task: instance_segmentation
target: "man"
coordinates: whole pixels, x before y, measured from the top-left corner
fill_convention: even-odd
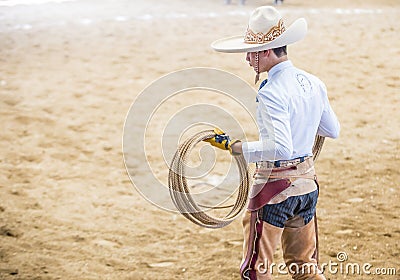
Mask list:
[[[285,263],[293,279],[325,279],[318,267],[316,219],[314,218],[318,194],[316,178],[312,157],[312,149],[316,134],[325,137],[337,138],[339,134],[340,125],[329,103],[325,85],[316,77],[293,66],[287,55],[287,46],[302,39],[308,30],[305,18],[298,19],[290,27],[285,27],[281,15],[274,7],[264,6],[256,9],[251,15],[245,36],[233,37],[216,41],[211,46],[216,50],[222,52],[247,52],[246,59],[256,72],[256,83],[261,72],[268,72],[268,80],[263,82],[257,95],[257,121],[259,128],[259,140],[252,142],[233,141],[221,131],[216,130],[216,137],[206,140],[214,146],[228,150],[234,155],[243,154],[247,162],[256,162],[256,171],[248,208],[243,217],[244,243],[243,260],[241,266],[241,279],[271,279],[273,255],[280,240],[281,241]]]

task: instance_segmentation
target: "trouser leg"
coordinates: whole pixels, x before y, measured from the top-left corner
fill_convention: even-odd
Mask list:
[[[244,242],[243,249],[243,258],[241,266],[242,279],[247,279],[268,280],[272,279],[270,272],[270,265],[273,261],[273,256],[276,249],[282,236],[283,228],[276,227],[266,222],[262,221],[262,219],[258,219],[259,224],[255,223],[254,212],[253,213],[253,219],[250,211],[245,211],[243,219]],[[258,231],[257,230],[257,225],[260,225]],[[254,238],[255,233],[257,236]]]
[[[315,220],[313,219],[306,225],[299,227],[285,227],[282,236],[282,242],[283,256],[287,267],[294,280],[308,280],[312,279],[319,280],[324,280],[326,279],[319,270],[316,255],[316,231]]]

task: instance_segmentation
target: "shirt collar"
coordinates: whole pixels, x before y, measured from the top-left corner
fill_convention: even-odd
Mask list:
[[[291,61],[289,60],[278,63],[279,64],[274,65],[268,72],[268,76],[270,80],[276,73],[277,73],[283,70],[284,69],[291,67],[293,67],[293,65]]]

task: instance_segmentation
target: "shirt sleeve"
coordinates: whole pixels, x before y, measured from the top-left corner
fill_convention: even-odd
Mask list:
[[[333,110],[330,105],[327,95],[326,87],[323,92],[324,104],[324,110],[323,110],[319,126],[317,132],[318,135],[325,137],[336,138],[339,136],[340,130],[340,124]]]
[[[293,152],[293,147],[290,122],[289,103],[286,96],[275,94],[271,91],[264,91],[259,96],[258,116],[259,120],[260,137],[259,141],[249,142],[245,142],[242,147],[244,156],[247,162],[267,161],[272,161],[284,159],[290,159]]]

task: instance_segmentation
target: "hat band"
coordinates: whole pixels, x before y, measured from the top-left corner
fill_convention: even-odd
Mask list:
[[[265,34],[261,32],[257,33],[253,32],[249,27],[247,30],[244,38],[244,42],[250,44],[261,44],[273,41],[274,40],[282,34],[286,29],[285,27],[282,19],[280,19],[277,25],[272,27],[269,31]]]

